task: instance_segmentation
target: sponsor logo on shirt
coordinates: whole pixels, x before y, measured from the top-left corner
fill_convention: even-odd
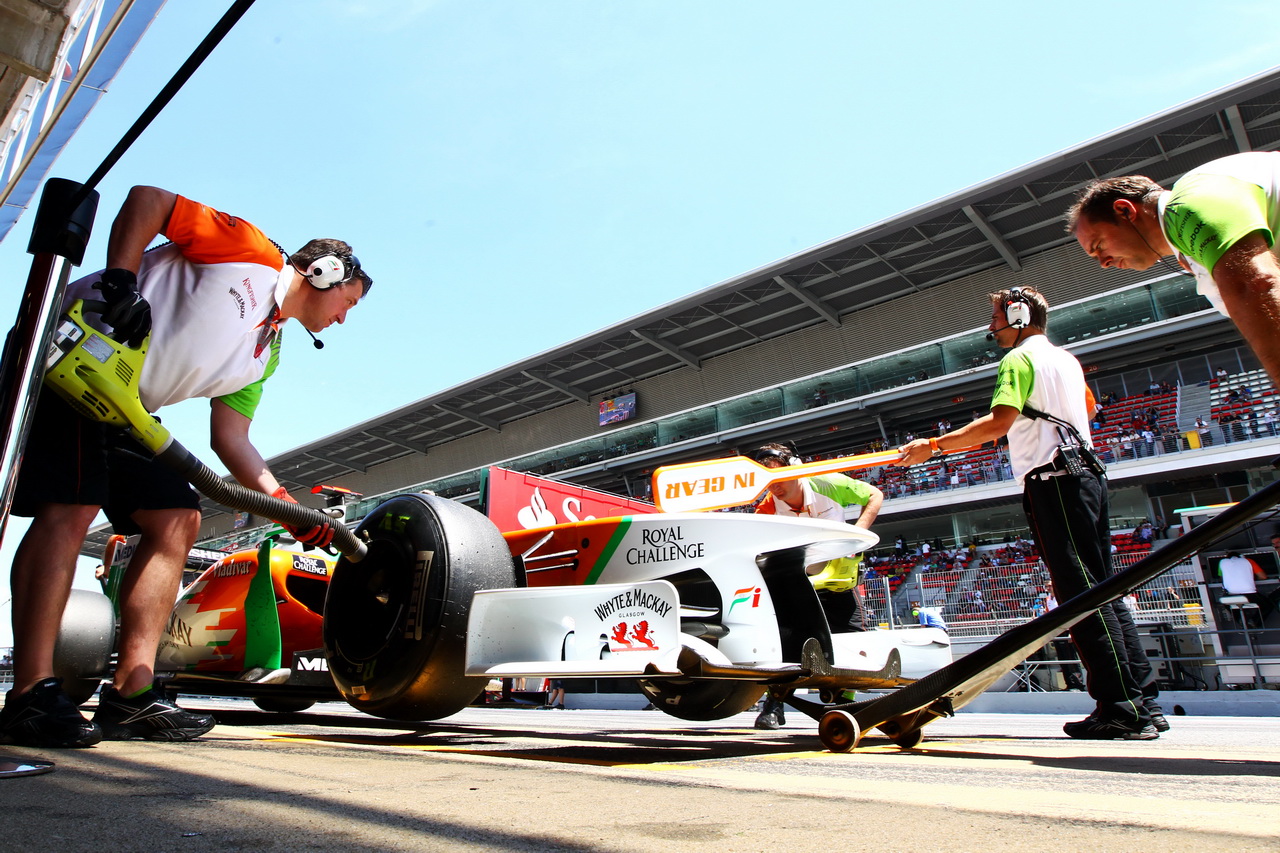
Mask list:
[[[229,292],[237,306],[240,319],[244,319],[245,315],[245,303],[244,299],[239,292],[236,291],[234,287],[229,287]]]

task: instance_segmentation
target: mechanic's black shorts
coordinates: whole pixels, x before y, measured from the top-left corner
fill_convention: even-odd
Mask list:
[[[16,487],[12,515],[32,517],[42,502],[102,506],[117,533],[128,535],[140,532],[130,515],[140,509],[200,509],[199,496],[181,476],[153,458],[130,437],[116,429],[84,419],[52,391],[43,390],[36,405]]]

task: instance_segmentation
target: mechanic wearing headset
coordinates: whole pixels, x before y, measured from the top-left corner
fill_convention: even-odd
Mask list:
[[[1047,336],[1048,302],[1033,288],[1013,288],[989,295],[992,311],[988,338],[1008,351],[1000,362],[990,412],[965,426],[932,439],[917,439],[901,447],[897,466],[914,465],[955,449],[991,442],[1007,434],[1014,475],[1024,487],[1023,505],[1057,596],[1065,602],[1112,575],[1106,475],[1092,454],[1088,427],[1092,406],[1082,369],[1074,356],[1051,343]],[[1168,726],[1158,704],[1153,670],[1143,651],[1129,610],[1119,602],[1108,604],[1069,631],[1088,673],[1087,689],[1096,702],[1096,709],[1088,718],[1063,725],[1069,737],[1089,739],[1153,739]]]
[[[33,518],[12,563],[14,684],[0,713],[0,739],[35,747],[84,747],[105,739],[189,740],[209,731],[213,717],[182,710],[152,686],[157,648],[178,590],[184,563],[200,527],[199,497],[182,478],[136,448],[116,447],[118,431],[82,418],[47,389],[37,403],[14,499],[14,514]],[[282,324],[293,318],[312,333],[341,322],[373,284],[344,241],[316,239],[288,257],[253,224],[155,187],[133,187],[112,225],[107,250],[107,269],[70,284],[65,300],[98,299],[108,303],[102,319],[116,338],[136,348],[152,335],[140,379],[140,400],[149,411],[193,397],[211,397],[211,446],[239,484],[291,501],[247,436],[265,382],[278,364]],[[142,536],[121,588],[119,656],[113,686],[104,688],[93,722],[84,719],[53,676],[53,651],[84,536],[101,506],[118,532]],[[325,548],[332,540],[333,528],[326,524],[293,533],[300,542]],[[158,234],[172,241],[143,254]]]
[[[883,493],[874,486],[839,473],[833,473],[770,483],[768,493],[756,508],[756,513],[845,521],[845,507],[858,506],[860,511],[853,525],[868,530],[877,516],[883,500]],[[820,601],[830,629],[834,633],[865,631],[863,602],[857,589],[861,554],[815,564],[806,568]],[[755,450],[749,457],[765,467],[775,468],[802,463],[793,443],[769,443]],[[775,729],[785,723],[782,697],[769,692],[755,723],[757,729]]]

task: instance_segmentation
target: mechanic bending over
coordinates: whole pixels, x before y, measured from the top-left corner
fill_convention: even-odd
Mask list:
[[[180,584],[182,567],[200,529],[199,497],[185,481],[116,430],[84,419],[46,388],[37,402],[14,501],[14,514],[33,518],[12,563],[14,684],[0,713],[0,740],[40,747],[85,747],[106,739],[190,740],[214,726],[213,717],[184,711],[153,686],[156,651]],[[149,412],[194,397],[211,397],[211,446],[236,480],[248,488],[291,501],[249,439],[249,428],[266,380],[278,365],[282,325],[291,318],[313,333],[342,322],[373,284],[345,241],[313,239],[290,257],[249,222],[158,188],[134,186],[111,226],[106,269],[70,284],[65,300],[100,299],[109,305],[102,318],[116,338],[136,348],[150,335],[150,345],[140,379],[140,399]],[[103,689],[93,722],[86,721],[53,676],[53,652],[83,537],[101,507],[118,533],[142,535],[121,588],[119,656],[113,685]],[[325,548],[332,540],[333,528],[326,524],[293,532],[300,542]],[[172,241],[143,253],[160,234]]]
[[[770,483],[768,493],[756,508],[757,513],[845,521],[845,507],[858,506],[860,511],[853,525],[868,530],[877,516],[883,501],[883,493],[875,486],[839,473],[833,473]],[[864,606],[857,588],[862,557],[860,554],[806,566],[832,633],[858,632],[865,630]],[[788,442],[765,444],[749,454],[750,458],[769,469],[801,464],[795,445]],[[757,729],[775,729],[786,723],[782,698],[770,691],[755,723]]]

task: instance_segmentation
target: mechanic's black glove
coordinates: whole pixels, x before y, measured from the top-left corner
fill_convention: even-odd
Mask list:
[[[151,307],[139,292],[135,273],[124,268],[104,269],[99,282],[92,286],[101,291],[108,307],[102,316],[103,321],[113,328],[112,337],[136,349],[143,343],[151,329]]]

